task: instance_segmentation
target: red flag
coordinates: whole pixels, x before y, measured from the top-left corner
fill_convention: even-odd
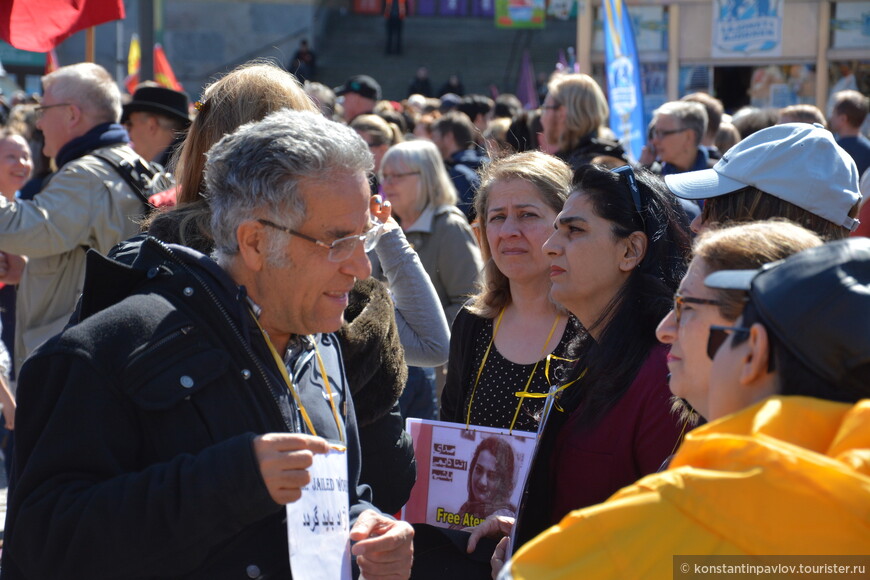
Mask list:
[[[0,4],[0,38],[19,49],[36,52],[48,52],[76,32],[107,22],[125,18],[123,0],[2,0]]]
[[[47,75],[51,73],[60,68],[59,60],[55,49],[52,49],[47,53],[46,58],[45,74]]]
[[[155,44],[153,51],[154,76],[157,83],[168,88],[178,91],[183,91],[183,88],[176,78],[163,49],[160,44]]]

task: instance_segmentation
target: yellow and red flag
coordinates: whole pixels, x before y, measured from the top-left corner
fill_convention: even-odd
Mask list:
[[[125,80],[124,83],[128,93],[132,94],[139,82],[139,77],[141,54],[141,50],[138,35],[132,34],[127,60],[128,75]]]
[[[154,78],[157,83],[165,87],[178,91],[183,91],[183,87],[177,80],[164,51],[160,44],[155,44],[153,53],[154,71]]]

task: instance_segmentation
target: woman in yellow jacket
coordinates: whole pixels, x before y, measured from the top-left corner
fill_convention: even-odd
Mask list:
[[[870,334],[866,330],[870,314],[870,239],[853,238],[813,248],[756,271],[721,271],[706,277],[707,287],[748,292],[746,307],[736,327],[712,326],[707,349],[713,361],[708,398],[709,423],[691,432],[666,471],[642,479],[614,495],[606,503],[573,512],[518,551],[499,578],[547,580],[558,578],[693,578],[697,556],[745,555],[754,557],[731,562],[759,565],[782,563],[769,555],[865,555],[848,563],[870,566],[870,449]]]

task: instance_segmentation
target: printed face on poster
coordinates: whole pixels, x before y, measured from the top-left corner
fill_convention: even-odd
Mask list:
[[[535,445],[534,433],[516,432],[510,434],[505,430],[476,427],[465,429],[466,425],[410,419],[407,427],[413,438],[418,465],[418,480],[403,511],[403,518],[410,522],[422,522],[437,526],[458,529],[476,525],[490,515],[515,516]]]

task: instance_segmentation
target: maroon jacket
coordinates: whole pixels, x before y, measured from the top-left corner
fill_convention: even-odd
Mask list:
[[[671,414],[671,393],[668,386],[667,347],[660,345],[653,348],[628,390],[619,401],[592,430],[580,430],[576,424],[580,409],[573,412],[557,437],[550,467],[554,484],[553,489],[552,522],[556,523],[572,510],[602,502],[618,490],[645,475],[656,472],[666,458],[674,452],[681,432],[681,426],[677,416]]]
[[[681,433],[681,423],[670,411],[671,406],[666,359],[668,347],[658,344],[652,348],[631,385],[619,401],[590,429],[580,429],[576,422],[582,409],[582,404],[565,419],[548,421],[525,487],[523,503],[518,514],[515,550],[548,527],[557,523],[570,511],[602,502],[615,492],[645,475],[655,472],[676,447]]]

